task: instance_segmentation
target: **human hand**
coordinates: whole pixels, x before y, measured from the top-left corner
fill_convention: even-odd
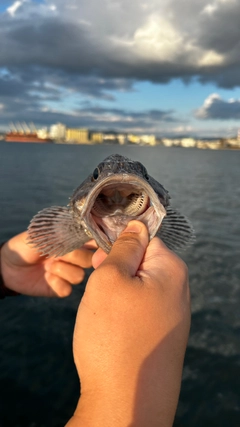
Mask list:
[[[28,232],[24,232],[11,239],[2,246],[1,251],[1,270],[5,286],[10,289],[25,295],[53,297],[53,296],[64,297],[68,296],[72,291],[72,285],[80,283],[84,277],[84,268],[88,268],[92,266],[92,249],[97,247],[94,241],[89,242],[81,248],[76,250],[61,257],[55,258],[47,258],[42,256],[33,248],[27,242]]]
[[[183,362],[190,326],[190,302],[187,270],[186,265],[157,238],[152,239],[149,244],[147,228],[141,223],[133,220],[117,240],[108,256],[100,249],[93,255],[93,265],[96,269],[89,278],[84,295],[80,304],[75,326],[73,345],[74,358],[81,383],[81,396],[75,414],[66,426],[103,427],[143,426],[163,427],[172,425],[177,405],[180,388]]]

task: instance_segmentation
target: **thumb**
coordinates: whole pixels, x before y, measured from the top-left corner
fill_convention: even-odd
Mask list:
[[[118,268],[121,273],[129,276],[134,277],[136,274],[144,256],[145,252],[149,242],[149,238],[148,231],[146,227],[142,222],[138,221],[130,221],[124,231],[120,235],[113,245],[110,253],[103,262],[100,266],[113,265]]]

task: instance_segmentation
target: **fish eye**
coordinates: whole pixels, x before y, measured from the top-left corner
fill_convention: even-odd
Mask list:
[[[93,172],[93,179],[96,180],[98,179],[99,175],[99,169],[97,168],[95,168]]]

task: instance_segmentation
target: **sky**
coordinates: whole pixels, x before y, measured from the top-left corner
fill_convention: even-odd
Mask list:
[[[0,0],[0,131],[6,131],[11,123],[34,122],[37,128],[61,122],[68,127],[81,127],[102,131],[114,130],[119,132],[153,134],[162,137],[192,136],[197,137],[225,137],[236,136],[240,123],[240,0],[72,0]]]

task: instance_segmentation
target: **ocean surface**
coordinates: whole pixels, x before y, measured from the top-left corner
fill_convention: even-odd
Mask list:
[[[42,208],[53,205],[66,205],[73,191],[102,159],[113,153],[119,153],[144,163],[150,174],[168,189],[172,198],[172,205],[188,216],[195,228],[197,242],[181,255],[189,266],[192,301],[192,327],[186,354],[181,393],[174,427],[240,427],[240,151],[218,151],[157,147],[116,146],[111,145],[91,146],[0,143],[0,241],[4,241],[19,232],[25,230],[32,216]],[[55,299],[24,297],[8,298],[0,302],[0,427],[62,427],[73,413],[78,398],[79,384],[72,357],[72,336],[76,312],[84,289],[84,285],[78,285],[67,299]]]

